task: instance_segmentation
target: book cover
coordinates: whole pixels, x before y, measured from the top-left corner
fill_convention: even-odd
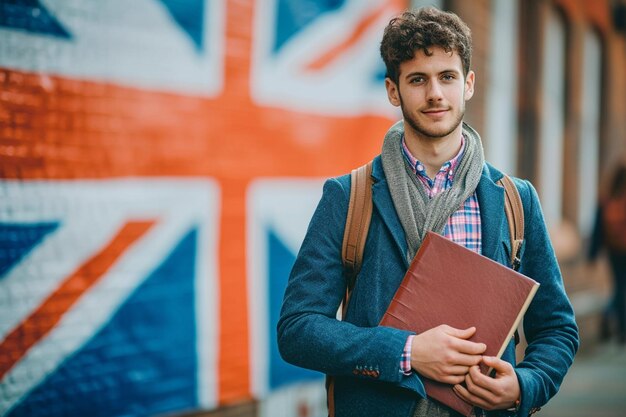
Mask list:
[[[539,286],[537,282],[511,269],[435,233],[429,231],[381,321],[381,325],[420,333],[443,324],[460,329],[476,327],[476,333],[468,340],[485,343],[487,347],[484,355],[500,358],[513,335]],[[467,416],[472,414],[473,407],[455,394],[451,385],[421,377],[428,396]],[[482,366],[481,371],[486,374],[489,370]]]

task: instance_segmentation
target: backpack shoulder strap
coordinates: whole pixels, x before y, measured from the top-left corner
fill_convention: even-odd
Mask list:
[[[373,203],[372,202],[372,160],[366,164],[351,171],[351,185],[349,205],[344,234],[342,249],[342,256],[343,264],[349,279],[348,285],[349,291],[353,287],[356,277],[359,272],[361,267],[364,249],[371,219]]]
[[[373,181],[371,177],[373,161],[370,162],[351,171],[350,197],[342,246],[342,261],[347,282],[347,287],[343,298],[339,319],[344,320],[352,290],[361,267],[365,244],[369,229],[373,209],[372,192]],[[327,374],[326,381],[328,416],[335,417],[334,396],[334,377]]]
[[[522,201],[517,188],[511,178],[506,175],[498,182],[505,190],[505,212],[507,217],[509,228],[511,243],[511,264],[514,270],[519,270],[520,264],[519,251],[524,239],[524,214]]]

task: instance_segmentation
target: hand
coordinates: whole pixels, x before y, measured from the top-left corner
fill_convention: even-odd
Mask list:
[[[417,335],[413,339],[411,349],[411,365],[414,370],[425,377],[448,384],[459,384],[465,380],[465,376],[469,371],[470,367],[475,366],[481,361],[481,355],[487,347],[484,343],[476,343],[468,340],[476,331],[475,327],[462,330],[445,325],[441,325]]]
[[[482,361],[486,366],[491,367],[496,371],[495,378],[482,374],[478,366],[472,366],[468,374],[465,379],[466,387],[459,385],[455,385],[454,389],[459,396],[468,402],[485,410],[507,409],[515,406],[515,402],[520,398],[520,386],[512,365],[510,363],[494,357],[484,356]]]

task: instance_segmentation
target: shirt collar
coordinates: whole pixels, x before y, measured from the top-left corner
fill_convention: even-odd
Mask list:
[[[456,168],[460,162],[464,153],[466,140],[465,135],[461,134],[461,146],[459,152],[451,159],[445,162],[441,167],[439,171],[436,175],[437,176],[442,174],[447,175],[450,181],[454,181],[454,175],[456,172]],[[425,167],[417,158],[411,154],[406,144],[404,134],[402,137],[402,146],[403,154],[413,172],[428,179]]]

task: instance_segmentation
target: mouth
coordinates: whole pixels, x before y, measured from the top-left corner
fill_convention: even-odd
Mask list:
[[[424,110],[423,113],[429,116],[435,117],[439,117],[444,115],[449,109],[445,108],[431,108],[433,109]]]

